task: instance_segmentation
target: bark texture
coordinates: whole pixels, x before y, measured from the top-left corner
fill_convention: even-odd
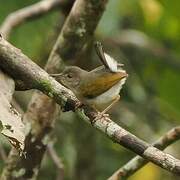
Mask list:
[[[14,160],[4,168],[2,176],[5,179],[17,179],[36,178],[40,164],[46,148],[47,143],[48,142],[44,143],[44,138],[47,142],[48,137],[53,125],[56,112],[56,104],[52,100],[43,94],[37,92],[33,97],[30,103],[27,111],[23,118],[27,120],[26,126],[30,128],[27,133],[26,142],[27,147],[26,148],[27,154],[30,154],[31,160],[31,164],[28,166],[29,158],[25,159],[23,157],[19,157],[13,158],[10,153],[9,160]],[[67,54],[71,55],[72,59],[75,59],[77,55],[82,49],[88,41],[88,40],[92,38],[96,27],[104,11],[107,0],[96,0],[98,1],[90,0],[91,1],[83,0],[77,0],[74,4],[72,9],[66,21],[55,45],[48,60],[48,62],[45,68],[49,73],[54,73],[58,72],[62,67],[62,60],[67,60]],[[65,105],[64,102],[67,102],[67,98],[63,100],[59,103]],[[70,97],[68,104],[73,104],[74,103]],[[10,71],[7,67],[3,67],[4,71],[6,69],[12,75]],[[21,80],[19,84],[27,84]],[[46,94],[52,98],[52,93]],[[47,81],[43,83],[47,88],[46,84],[47,86]],[[48,77],[44,74],[46,81]],[[16,74],[16,80],[19,74]],[[36,76],[40,76],[39,72]],[[39,116],[40,112],[43,115]],[[20,173],[13,173],[15,172],[22,172]],[[13,175],[16,174],[16,177]]]
[[[112,176],[107,179],[110,180],[116,180],[120,179],[124,177],[124,178],[128,178],[129,177],[136,172],[141,168],[147,164],[148,162],[147,160],[142,158],[143,157],[137,156],[135,157],[124,165],[119,169],[115,172],[114,172]],[[153,146],[161,150],[164,150],[166,147],[180,139],[180,128],[179,126],[172,129],[164,135],[157,140],[157,141],[153,143]]]
[[[161,151],[132,134],[119,126],[108,117],[99,116],[98,112],[88,106],[84,106],[84,108],[77,111],[82,118],[89,123],[94,127],[99,130],[105,134],[115,142],[123,146],[150,161],[167,170],[180,175],[180,160],[179,160],[168,154]],[[4,70],[8,69],[8,71],[13,78],[16,78],[19,73],[21,74],[19,77],[21,81],[26,81],[25,77],[34,79],[36,83],[36,73],[41,72],[40,76],[41,75],[48,84],[50,84],[50,88],[46,88],[42,85],[45,83],[41,81],[37,81],[37,88],[42,86],[45,89],[39,89],[44,92],[62,106],[65,106],[68,101],[74,104],[78,104],[78,101],[71,92],[56,82],[53,78],[49,78],[48,74],[35,64],[31,62],[26,62],[26,60],[21,57],[21,63],[19,63],[18,59],[14,56],[13,51],[19,52],[20,57],[24,56],[21,52],[16,50],[10,45],[5,40],[1,39],[0,44],[0,59],[2,63],[0,65]],[[28,145],[27,153],[31,154],[31,158],[39,153],[31,153],[33,148],[40,150],[41,154],[38,155],[38,160],[42,155],[43,151],[46,146],[46,143],[44,143],[44,139],[47,135],[49,131],[43,130],[42,135],[40,132],[40,139],[37,138],[36,133],[40,131],[35,130],[38,126],[36,125],[28,132],[27,137]],[[35,96],[30,104],[29,112],[32,113],[29,117],[33,117],[33,112],[31,111],[31,107],[40,110],[45,107],[39,106],[33,102],[42,101]],[[43,123],[48,129],[51,129],[52,121],[48,121],[54,113],[52,112],[49,119],[44,118],[41,122],[39,118],[35,119],[35,122]],[[35,169],[31,167],[31,176],[29,176],[29,170],[25,169],[25,177],[31,177]],[[22,161],[17,164],[19,165],[24,165],[20,167],[23,168],[26,164],[26,159],[24,159],[25,162]],[[49,107],[48,108],[52,109],[52,104],[48,105],[48,101],[53,101],[48,98],[45,105]],[[11,49],[12,53],[6,53],[7,49]],[[62,89],[66,90],[66,94],[62,94]],[[34,143],[38,139],[38,148]],[[43,126],[40,124],[39,128],[41,132]],[[33,72],[29,71],[29,69],[33,69]],[[34,75],[29,76],[32,72]],[[61,95],[63,95],[61,102]],[[54,92],[52,93],[46,93],[48,92]],[[39,165],[39,161],[36,165]],[[29,169],[28,162],[27,164],[27,165]],[[30,135],[30,140],[28,139]],[[36,175],[37,168],[35,172]]]

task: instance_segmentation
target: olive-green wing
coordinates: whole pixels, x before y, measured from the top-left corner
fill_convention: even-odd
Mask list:
[[[111,88],[114,85],[119,82],[119,81],[127,76],[128,75],[124,72],[115,73],[107,72],[103,71],[105,72],[100,71],[103,73],[90,73],[89,78],[90,79],[86,78],[88,79],[82,83],[81,83],[80,87],[79,87],[83,97],[93,98],[105,92]]]

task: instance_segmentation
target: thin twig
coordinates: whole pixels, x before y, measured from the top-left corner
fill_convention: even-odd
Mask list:
[[[35,18],[47,13],[48,12],[55,9],[56,8],[58,8],[66,3],[68,3],[64,0],[41,0],[41,1],[32,5],[21,9],[14,12],[13,12],[7,16],[0,28],[0,31],[2,35],[5,39],[7,39],[13,28],[14,28],[24,22],[28,20],[29,19]]]
[[[76,108],[80,101],[75,97],[71,91],[64,87],[46,73],[46,72],[33,62],[19,50],[2,38],[0,40],[0,56],[1,62],[0,67],[5,71],[12,77],[15,79],[18,79],[22,81],[26,84],[31,87],[39,90],[46,94],[51,98],[55,100],[61,107],[70,106],[67,108]],[[180,174],[180,161],[172,156],[164,152],[159,150],[151,145],[140,139],[135,136],[118,125],[109,118],[99,117],[97,112],[88,106],[83,108],[83,110],[77,110],[78,114],[87,122],[93,124],[91,125],[105,134],[111,139],[115,142],[119,144],[141,156],[146,159],[167,170],[174,173]]]
[[[7,158],[7,155],[4,149],[4,148],[0,142],[0,153],[1,159],[5,162]]]
[[[123,177],[127,178],[133,174],[141,168],[148,163],[148,161],[139,156],[136,156],[124,165],[114,173],[113,174],[108,180],[119,180]],[[153,146],[161,150],[163,150],[167,147],[175,142],[180,139],[180,126],[176,127],[167,132],[166,134],[161,137],[156,141],[153,144]]]
[[[58,171],[58,175],[57,179],[59,180],[63,180],[64,178],[64,166],[61,159],[57,154],[54,148],[52,143],[50,143],[49,145],[48,143],[47,150],[47,151],[49,155],[53,161],[55,165],[56,166]]]

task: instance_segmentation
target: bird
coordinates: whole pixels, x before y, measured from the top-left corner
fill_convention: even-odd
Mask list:
[[[62,73],[56,74],[51,74],[56,80],[67,88],[71,90],[82,103],[82,104],[86,104],[92,107],[96,110],[104,114],[110,109],[111,109],[116,102],[121,98],[119,94],[122,87],[124,85],[128,75],[122,67],[125,65],[119,63],[113,58],[111,56],[104,52],[102,44],[100,42],[96,42],[95,45],[96,52],[99,58],[103,65],[100,66],[90,71],[87,71],[77,66],[67,66]]]

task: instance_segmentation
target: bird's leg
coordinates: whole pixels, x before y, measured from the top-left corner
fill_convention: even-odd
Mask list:
[[[118,95],[112,102],[109,106],[108,106],[101,112],[99,112],[96,118],[96,119],[105,118],[110,117],[108,116],[110,115],[105,113],[110,110],[119,100],[120,99],[120,95]]]
[[[120,99],[120,95],[118,95],[112,102],[111,104],[104,109],[101,113],[104,114],[112,108]]]

